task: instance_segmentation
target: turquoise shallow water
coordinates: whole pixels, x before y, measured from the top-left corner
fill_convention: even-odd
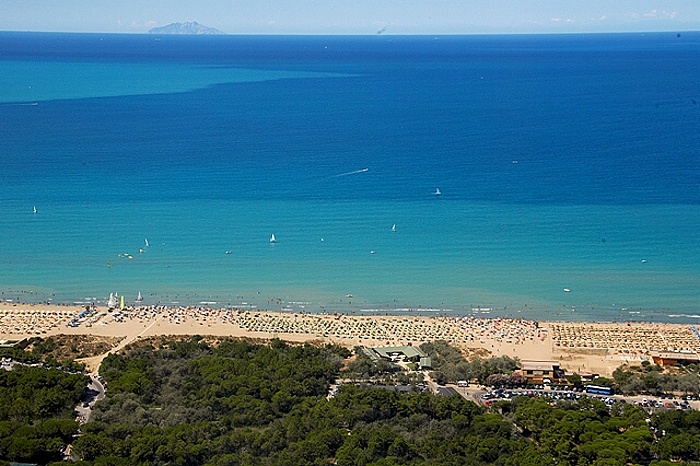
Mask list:
[[[699,250],[679,248],[688,244],[684,233],[700,222],[700,208],[657,206],[620,207],[497,205],[431,200],[393,205],[381,202],[227,201],[178,201],[163,203],[101,205],[47,204],[35,215],[15,202],[15,236],[4,245],[14,253],[3,257],[3,271],[12,270],[13,289],[34,290],[36,298],[70,302],[105,298],[103,293],[89,293],[93,290],[117,291],[133,298],[140,290],[149,302],[215,303],[264,308],[380,312],[428,309],[489,315],[504,314],[543,318],[582,319],[663,319],[672,314],[694,314],[699,283],[694,258]],[[665,234],[659,234],[649,218],[665,223]],[[7,291],[9,299],[29,297]],[[277,243],[269,244],[270,234],[276,234]]]
[[[286,310],[507,315],[538,319],[699,321],[700,316],[700,185],[699,37],[634,36],[403,38],[178,38],[155,44],[153,37],[83,36],[1,34],[0,172],[0,289],[3,299],[63,302],[105,301],[111,291],[133,299],[140,290],[147,303],[208,303]]]
[[[153,94],[167,94],[184,92],[207,87],[218,83],[257,82],[284,79],[296,79],[333,76],[328,74],[310,72],[243,69],[176,63],[100,62],[88,61],[66,62],[9,60],[4,62],[0,75],[3,85],[0,89],[0,102],[13,103],[33,104],[44,101],[83,98]]]

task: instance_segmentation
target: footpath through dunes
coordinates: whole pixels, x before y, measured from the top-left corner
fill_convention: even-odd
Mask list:
[[[75,319],[84,309],[58,306],[32,305],[13,306],[3,305],[0,323],[0,339],[12,340],[34,336],[69,335],[92,335],[112,338],[112,344],[100,355],[93,354],[80,360],[95,374],[106,355],[118,351],[142,337],[166,335],[201,335],[226,336],[267,340],[274,338],[297,342],[317,340],[353,347],[358,345],[371,346],[417,345],[437,340],[444,340],[465,350],[477,350],[481,354],[517,357],[522,360],[559,361],[562,367],[574,371],[584,370],[608,375],[621,364],[649,358],[655,350],[700,354],[700,337],[693,325],[642,323],[541,322],[523,319],[440,316],[412,316],[290,313],[201,307],[131,306],[110,312],[103,308],[98,308],[79,319]]]
[[[151,323],[142,330],[139,327],[139,333],[131,332],[124,337],[120,339],[120,342],[106,352],[92,357],[80,359],[77,361],[85,364],[87,370],[94,376],[99,375],[99,369],[102,362],[109,354],[113,354],[118,352],[125,348],[128,345],[134,342],[140,338],[158,322],[160,316],[153,318]]]

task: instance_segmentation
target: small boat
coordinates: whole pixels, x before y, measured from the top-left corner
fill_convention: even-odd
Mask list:
[[[437,196],[441,195],[441,192],[439,188],[436,188],[435,192],[434,193],[435,196]]]
[[[271,242],[269,243],[276,243],[276,238],[274,234],[272,234],[269,241]]]
[[[147,238],[145,238],[145,246],[148,247],[150,246],[150,244]]]
[[[396,225],[394,224],[391,229],[392,232],[396,232]]]
[[[143,298],[139,290],[136,300],[136,302],[142,302],[143,300]]]
[[[567,293],[569,293],[571,290],[568,288],[564,288],[563,291]]]
[[[226,253],[224,254],[228,255],[232,254],[232,251],[228,250],[224,252]]]
[[[36,206],[34,206],[33,209],[33,213],[36,214],[38,212]]]
[[[108,301],[107,306],[109,309],[113,309],[116,308],[118,303],[117,300],[116,296],[112,293],[110,293],[110,296]]]

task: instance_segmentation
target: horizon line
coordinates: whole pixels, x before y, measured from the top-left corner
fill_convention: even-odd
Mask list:
[[[371,37],[392,36],[390,37],[435,36],[512,36],[559,35],[608,35],[613,34],[628,35],[651,34],[674,34],[699,33],[700,29],[678,30],[651,30],[629,31],[560,31],[546,32],[542,31],[536,32],[469,32],[413,33],[322,33],[266,33],[262,32],[254,33],[230,33],[222,32],[218,34],[199,34],[153,33],[148,31],[138,32],[110,31],[70,31],[48,30],[0,30],[0,34],[9,33],[46,34],[76,34],[95,35],[99,34],[118,35],[183,36],[215,37],[220,36],[297,36],[301,37],[316,36],[322,37],[345,36]]]

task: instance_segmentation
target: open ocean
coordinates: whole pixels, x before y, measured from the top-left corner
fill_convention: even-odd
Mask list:
[[[112,291],[132,302],[140,291],[146,304],[200,304],[311,312],[446,314],[523,317],[529,319],[700,322],[700,33],[508,36],[179,36],[21,33],[0,33],[0,289],[2,300],[63,303],[105,301]]]

